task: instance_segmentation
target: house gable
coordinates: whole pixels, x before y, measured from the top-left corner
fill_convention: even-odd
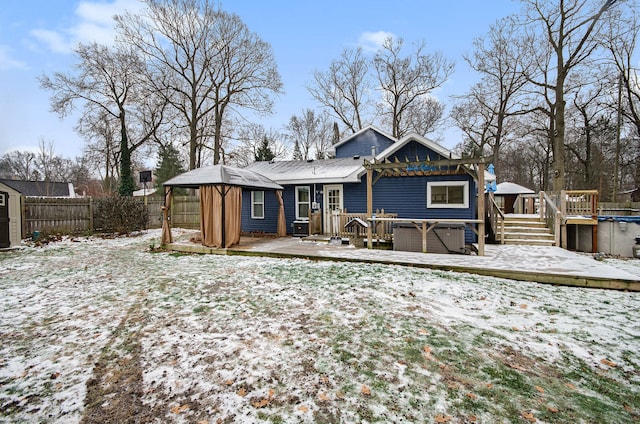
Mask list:
[[[373,156],[387,149],[396,142],[395,140],[373,126],[369,126],[341,141],[333,146],[336,158],[344,158],[358,156]]]
[[[404,162],[423,161],[447,159],[457,159],[459,157],[449,150],[439,144],[416,134],[410,134],[380,153],[376,158],[378,160],[387,160]]]

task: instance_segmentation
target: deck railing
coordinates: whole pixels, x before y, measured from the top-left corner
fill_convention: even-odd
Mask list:
[[[497,204],[494,197],[493,193],[488,193],[487,210],[487,219],[493,234],[494,234],[495,240],[501,244],[504,244],[504,226],[505,216],[503,212]]]
[[[584,216],[593,217],[598,215],[598,190],[567,190],[561,192],[560,199],[561,202],[560,209],[565,216]]]
[[[345,210],[337,214],[338,219],[331,225],[338,228],[332,228],[331,234],[337,234],[341,237],[350,238],[366,238],[366,230],[356,225],[346,228],[347,224],[356,218],[360,219],[363,223],[367,223],[367,216],[366,212],[360,213],[350,213]],[[393,237],[393,222],[378,222],[373,229],[373,237],[379,240],[384,240],[391,241]],[[376,210],[374,214],[377,218],[398,218],[398,213],[387,213],[383,210]]]
[[[543,220],[554,235],[555,239],[555,245],[561,247],[562,243],[566,244],[566,237],[562,237],[562,229],[564,225],[564,215],[557,205],[558,196],[551,193],[547,193],[541,190],[540,195],[540,209],[539,211],[541,220]]]

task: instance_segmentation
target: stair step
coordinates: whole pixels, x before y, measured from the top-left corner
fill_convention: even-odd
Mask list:
[[[525,227],[517,226],[519,227],[511,226],[505,226],[504,230],[507,232],[528,233],[537,233],[546,232],[550,233],[549,229],[546,227]]]
[[[504,222],[504,243],[514,245],[527,245],[550,246],[555,245],[555,237],[547,227],[546,222],[542,221],[536,216],[507,216]]]
[[[508,239],[510,240],[505,239],[504,244],[517,245],[525,245],[548,246],[552,246],[556,245],[554,240],[540,240],[518,239]]]
[[[506,240],[548,240],[555,241],[554,235],[547,233],[531,234],[533,233],[505,233],[504,238]]]
[[[505,220],[504,222],[505,226],[516,226],[537,227],[546,227],[546,223],[545,222],[537,221],[515,221]]]

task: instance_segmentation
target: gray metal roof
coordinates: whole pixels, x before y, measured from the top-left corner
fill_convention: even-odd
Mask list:
[[[197,188],[201,186],[226,184],[224,185],[239,186],[244,188],[257,189],[281,190],[284,188],[267,177],[251,170],[232,167],[218,164],[217,165],[199,168],[193,170],[179,175],[165,182],[163,185],[173,187]]]
[[[371,157],[350,157],[344,158],[303,161],[305,160],[286,161],[256,162],[249,165],[246,169],[259,173],[280,184],[304,184],[323,183],[327,184],[334,183],[360,182],[360,177],[364,174],[365,170],[363,164],[365,159],[371,159]]]

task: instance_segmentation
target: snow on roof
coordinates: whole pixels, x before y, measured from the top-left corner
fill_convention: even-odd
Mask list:
[[[145,188],[137,190],[135,190],[132,194],[132,196],[136,197],[147,196],[154,194],[157,190],[156,188],[152,187],[150,188]]]
[[[496,195],[519,194],[534,194],[535,191],[514,183],[508,182],[504,182],[497,184],[496,190],[494,194]]]
[[[256,162],[249,165],[246,169],[259,173],[280,184],[297,184],[330,183],[360,182],[361,175],[365,172],[363,164],[365,157],[356,157],[319,160],[271,161],[273,162]]]
[[[195,169],[177,176],[167,181],[162,185],[166,186],[195,188],[206,185],[214,185],[223,184],[248,188],[280,190],[284,188],[262,174],[249,170],[219,164]]]

